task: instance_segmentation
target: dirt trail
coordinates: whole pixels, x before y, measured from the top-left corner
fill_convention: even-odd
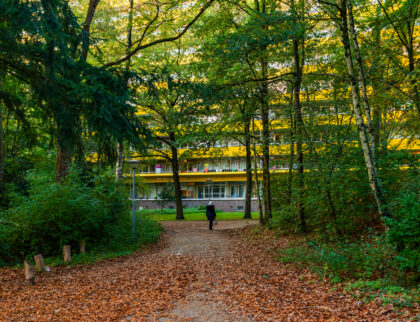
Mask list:
[[[246,321],[246,317],[234,312],[221,300],[222,296],[212,281],[223,273],[219,271],[226,268],[219,265],[213,265],[210,263],[220,263],[233,256],[232,247],[230,240],[225,233],[229,230],[241,228],[258,222],[253,221],[219,221],[212,232],[209,230],[207,224],[202,222],[162,222],[167,234],[169,247],[164,250],[165,253],[181,256],[185,256],[198,262],[200,267],[204,268],[204,262],[210,266],[210,270],[199,270],[197,273],[197,279],[191,286],[191,292],[183,299],[176,302],[174,308],[165,312],[160,312],[161,316],[158,321],[185,321],[185,319],[191,319],[194,321]]]
[[[308,272],[275,262],[267,248],[269,241],[262,239],[251,239],[243,237],[240,228],[255,223],[243,221],[222,221],[216,226],[214,231],[209,231],[206,222],[162,222],[166,232],[160,241],[146,250],[124,257],[99,262],[92,265],[69,267],[53,267],[51,272],[37,274],[35,286],[25,285],[22,270],[0,269],[0,321],[18,320],[54,321],[107,320],[128,321],[256,321],[301,320],[387,320],[414,316],[415,312],[407,312],[404,316],[374,302],[364,304],[339,291],[331,291],[331,287],[316,278]]]

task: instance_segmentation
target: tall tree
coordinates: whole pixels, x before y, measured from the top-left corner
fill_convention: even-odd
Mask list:
[[[39,102],[37,108],[54,119],[56,124],[57,150],[56,175],[59,182],[64,177],[72,158],[75,147],[79,144],[82,118],[86,120],[86,125],[93,130],[101,129],[101,133],[117,137],[125,137],[141,145],[140,134],[146,134],[145,128],[135,116],[135,110],[130,103],[130,94],[120,86],[124,77],[116,70],[111,71],[97,68],[81,60],[75,60],[75,57],[81,57],[82,31],[68,3],[58,1],[43,1],[31,3],[10,1],[2,2],[0,19],[4,22],[2,33],[2,49],[0,53],[0,71],[29,84]]]
[[[292,0],[290,6],[296,32],[292,40],[293,54],[293,80],[294,112],[295,137],[296,143],[297,165],[298,179],[297,177],[298,187],[298,200],[297,204],[298,208],[298,214],[300,225],[301,232],[306,232],[306,221],[303,201],[304,187],[304,174],[303,151],[303,123],[301,99],[300,100],[303,73],[303,69],[305,62],[305,39],[303,15],[305,9],[303,0],[296,3]]]
[[[207,136],[203,131],[206,127],[206,122],[201,116],[201,109],[202,101],[196,97],[198,84],[192,83],[189,76],[183,70],[185,67],[173,65],[157,69],[153,76],[147,75],[147,81],[141,89],[142,93],[140,104],[143,112],[149,115],[151,121],[154,125],[152,129],[153,137],[159,142],[165,145],[165,148],[156,148],[151,151],[150,157],[156,156],[169,161],[172,166],[173,181],[175,190],[176,212],[176,219],[184,219],[182,201],[182,194],[179,173],[179,168],[180,160],[183,156],[179,151],[182,146],[189,145],[192,147],[196,144],[201,147],[200,140]],[[191,151],[183,151],[191,157]]]
[[[374,196],[377,205],[378,211],[382,216],[389,216],[389,212],[377,172],[377,164],[374,152],[373,154],[371,143],[373,142],[369,132],[369,126],[365,122],[372,124],[370,117],[369,105],[364,104],[366,113],[363,113],[361,106],[362,102],[360,94],[360,88],[366,86],[363,85],[364,79],[361,74],[357,75],[357,69],[362,70],[361,61],[354,57],[353,52],[358,52],[354,37],[351,42],[350,33],[349,20],[352,21],[353,17],[348,0],[339,0],[337,4],[332,4],[326,1],[326,6],[333,7],[328,9],[329,14],[333,18],[337,25],[339,30],[341,41],[343,47],[347,70],[347,78],[351,88],[353,108],[355,113],[357,127],[367,169],[370,186]],[[319,0],[320,3],[325,3],[323,0]],[[363,100],[367,100],[366,96]]]

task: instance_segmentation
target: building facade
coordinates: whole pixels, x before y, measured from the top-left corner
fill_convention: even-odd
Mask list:
[[[215,204],[216,208],[225,211],[243,211],[245,206],[246,174],[245,147],[235,140],[225,140],[202,149],[195,149],[195,153],[189,154],[189,157],[179,162],[179,174],[183,203],[183,207],[196,207],[207,204],[210,200]],[[157,155],[153,157],[146,157],[136,156],[142,161],[136,175],[144,182],[147,188],[136,192],[137,203],[138,207],[149,209],[161,209],[160,194],[167,184],[173,182],[172,163]],[[297,163],[289,164],[290,143],[284,126],[279,122],[272,131],[270,150],[270,171],[272,175],[286,174],[290,168],[295,169]],[[416,154],[420,152],[420,140],[411,140],[396,136],[388,140],[388,148],[407,149]],[[258,211],[258,202],[256,178],[253,169],[252,211]],[[253,160],[253,166],[256,161],[258,182],[262,182],[262,165],[261,160]],[[322,146],[324,140],[329,138],[319,135],[313,138],[313,143]],[[179,155],[188,152],[194,148],[186,146],[178,149]],[[169,151],[169,146],[162,144],[159,148],[165,151]],[[175,202],[168,202],[165,207],[175,207]],[[350,141],[347,143],[356,145],[357,141]],[[306,169],[310,170],[310,166],[306,165]],[[308,148],[304,145],[304,150]],[[258,151],[259,147],[255,147]]]

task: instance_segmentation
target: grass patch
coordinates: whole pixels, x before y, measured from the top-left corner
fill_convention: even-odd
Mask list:
[[[144,210],[137,212],[143,217],[151,220],[160,221],[176,221],[176,216],[175,212],[173,213],[160,213],[158,209],[153,212],[149,210],[146,212]],[[189,211],[184,212],[184,217],[186,221],[207,221],[205,211],[200,211],[196,210],[195,212]],[[244,212],[218,212],[216,219],[219,220],[243,220]],[[252,219],[257,220],[258,218],[258,213],[251,213]]]
[[[176,209],[172,208],[164,208],[162,209],[143,209],[138,212],[142,214],[143,215],[164,214],[176,214]],[[183,210],[184,214],[191,213],[198,213],[205,212],[205,206],[203,207],[191,207],[183,208]],[[216,209],[217,212],[222,212],[222,210],[218,210]]]

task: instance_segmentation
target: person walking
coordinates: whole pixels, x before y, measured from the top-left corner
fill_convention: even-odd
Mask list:
[[[212,201],[209,201],[208,205],[206,207],[206,215],[209,222],[209,230],[213,230],[213,221],[214,221],[216,217],[215,207],[216,206],[212,205]]]

